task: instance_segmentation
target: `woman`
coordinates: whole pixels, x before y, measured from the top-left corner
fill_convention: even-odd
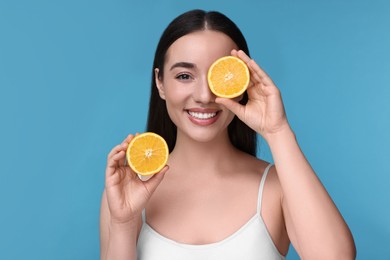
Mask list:
[[[354,259],[356,252],[352,236],[348,227],[323,186],[302,153],[286,117],[280,93],[268,75],[250,58],[246,42],[240,31],[232,21],[220,13],[195,10],[183,14],[172,21],[162,35],[157,48],[153,67],[151,96],[148,123],[148,130],[160,134],[167,140],[170,150],[168,165],[159,173],[144,183],[125,164],[125,152],[133,134],[129,136],[109,153],[106,172],[106,181],[101,210],[101,259],[284,259],[291,242],[302,259]],[[251,75],[251,83],[246,93],[240,98],[233,100],[218,98],[208,89],[207,70],[215,60],[226,55],[237,56],[248,64]],[[274,160],[274,166],[256,157],[256,133],[261,135],[268,143]]]

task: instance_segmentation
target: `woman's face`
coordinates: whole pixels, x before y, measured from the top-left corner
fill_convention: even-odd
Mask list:
[[[192,33],[184,36],[175,41],[169,48],[167,52],[164,67],[164,73],[161,79],[157,78],[158,70],[156,68],[156,81],[160,95],[166,102],[168,113],[171,119],[177,127],[178,137],[182,134],[195,140],[202,142],[207,142],[224,135],[227,136],[227,127],[234,117],[234,114],[225,108],[215,103],[215,96],[210,90],[208,86],[207,77],[208,70],[212,63],[220,57],[230,55],[231,50],[237,48],[236,44],[226,35],[220,32],[205,30]]]

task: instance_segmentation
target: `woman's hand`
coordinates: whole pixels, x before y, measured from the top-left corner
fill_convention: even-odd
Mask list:
[[[169,169],[166,165],[162,170],[147,181],[141,181],[136,173],[132,171],[128,165],[125,165],[126,156],[125,156],[128,145],[134,136],[130,134],[123,142],[112,149],[108,156],[107,162],[105,186],[107,199],[111,217],[111,221],[114,221],[118,223],[129,223],[135,219],[142,211],[145,207],[152,194],[163,179],[165,172]]]
[[[230,99],[220,98],[216,98],[216,102],[223,105],[236,114],[238,118],[254,130],[263,136],[267,140],[272,135],[284,129],[289,128],[280,92],[271,79],[256,63],[253,59],[249,58],[243,51],[232,50],[231,54],[243,60],[247,65],[250,71],[250,83],[247,90],[248,96],[248,101],[246,105],[242,105],[235,101]]]

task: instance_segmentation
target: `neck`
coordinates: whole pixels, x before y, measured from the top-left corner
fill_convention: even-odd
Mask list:
[[[197,175],[204,173],[209,176],[211,172],[218,172],[218,169],[225,168],[220,166],[231,163],[231,159],[237,151],[230,141],[227,132],[223,133],[211,141],[207,142],[199,142],[183,134],[178,133],[175,147],[170,156],[169,163],[176,166],[189,171],[193,170],[197,171]]]

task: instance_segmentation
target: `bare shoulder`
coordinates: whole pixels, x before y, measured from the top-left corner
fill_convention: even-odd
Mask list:
[[[242,163],[246,165],[247,166],[243,166],[248,169],[248,173],[252,173],[254,176],[258,176],[262,177],[265,172],[266,168],[271,165],[271,166],[268,171],[268,173],[266,179],[266,184],[269,188],[273,190],[273,193],[278,192],[279,192],[280,197],[282,194],[281,187],[276,169],[273,163],[269,162],[248,154],[242,154],[242,160],[241,158]]]
[[[276,170],[275,166],[271,163],[267,161],[263,160],[251,155],[244,153],[240,153],[237,160],[234,163],[234,171],[235,177],[243,183],[246,187],[253,186],[258,190],[260,182],[264,175],[267,168],[271,165],[268,171],[265,181],[263,193],[264,193],[263,199],[270,200],[281,208],[282,191],[278,176]]]
[[[237,167],[240,168],[239,172],[243,172],[243,171],[252,176],[256,178],[261,178],[265,170],[271,163],[254,156],[243,152],[240,152],[238,156],[237,155],[237,160],[234,162]],[[275,171],[274,167],[271,167],[270,172]],[[268,176],[267,179],[269,178]]]
[[[281,200],[282,198],[282,190],[280,182],[278,176],[276,168],[273,164],[272,166],[269,170],[267,177],[267,185],[271,187],[273,191],[273,192],[277,192]]]
[[[242,166],[250,177],[257,180],[260,184],[260,181],[263,177],[266,172],[266,168],[270,166],[265,180],[263,194],[264,194],[263,199],[267,205],[270,200],[273,207],[273,212],[279,211],[281,212],[282,203],[282,199],[283,193],[275,166],[272,163],[247,154],[242,154],[241,164],[245,164]]]

